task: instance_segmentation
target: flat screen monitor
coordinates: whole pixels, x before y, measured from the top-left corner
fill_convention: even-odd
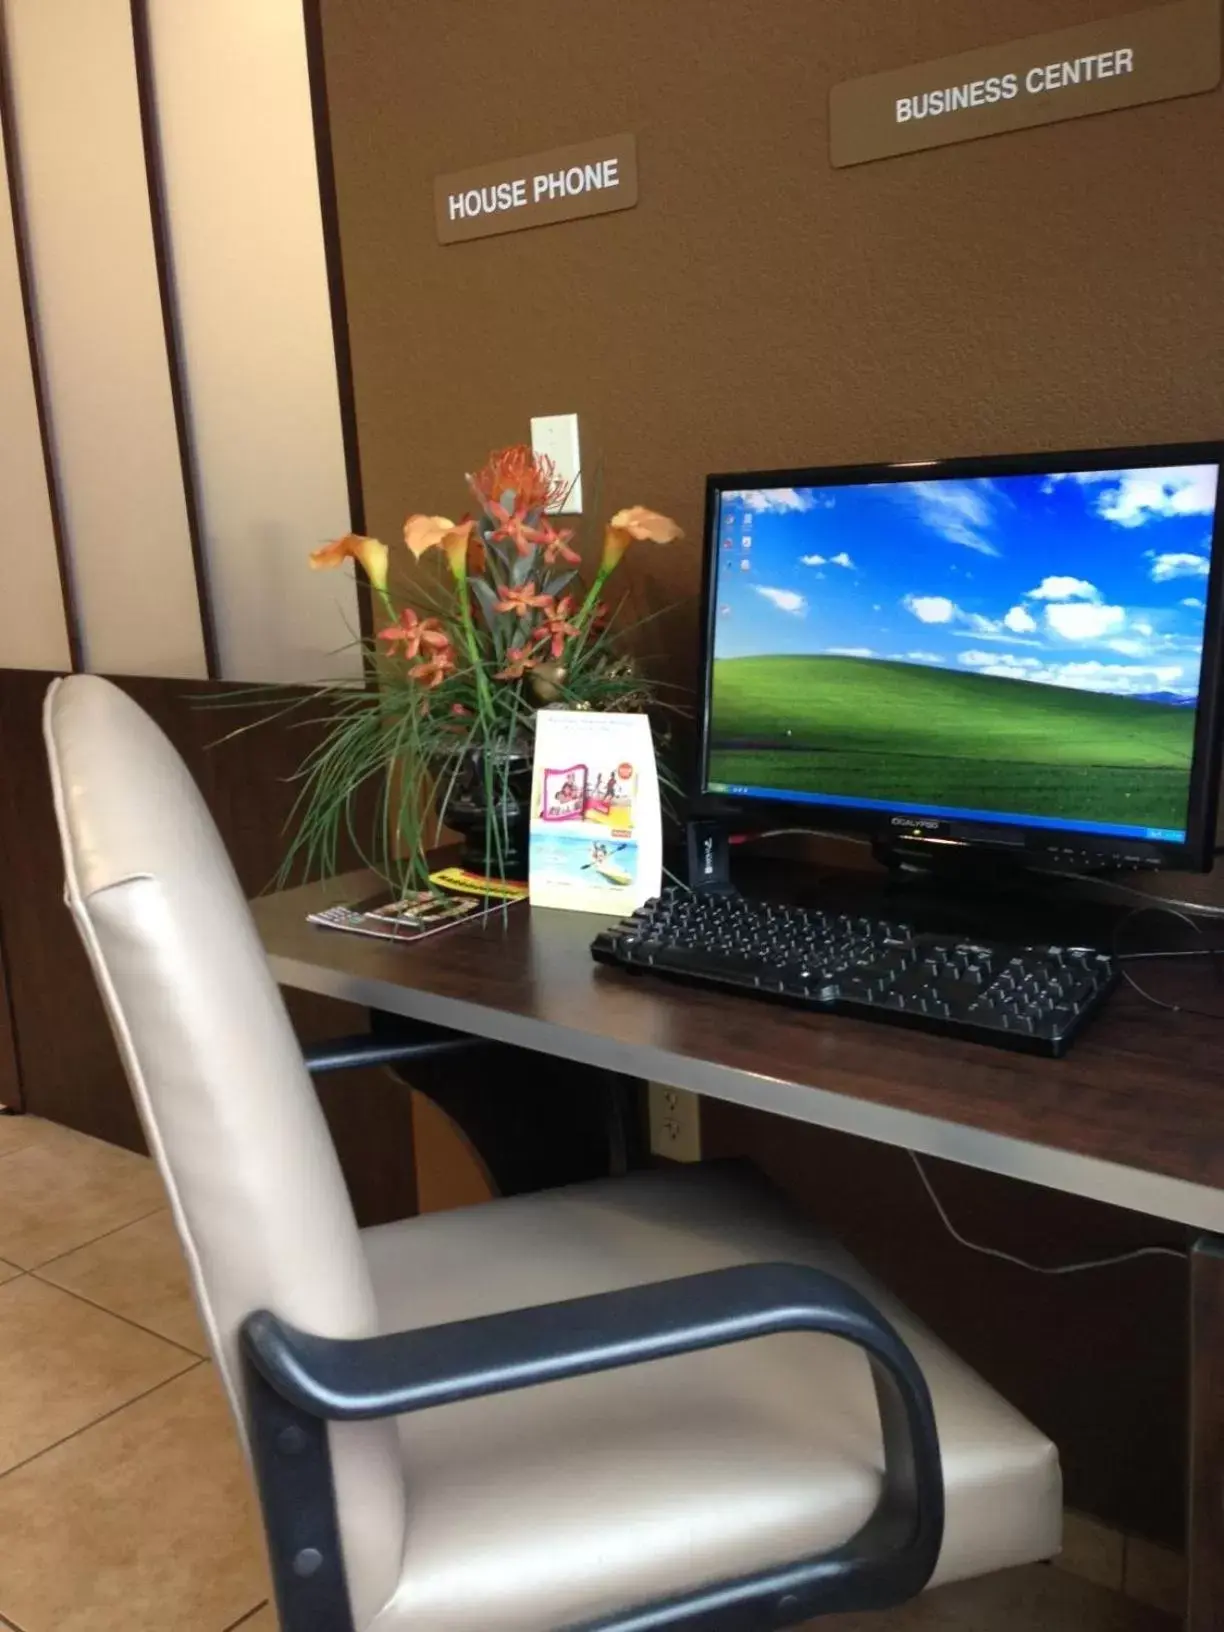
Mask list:
[[[931,463],[722,475],[708,479],[700,787],[703,804],[887,838],[1037,851],[1056,861],[1208,869],[1213,851],[1218,772],[1221,536],[1217,502],[1224,442]]]

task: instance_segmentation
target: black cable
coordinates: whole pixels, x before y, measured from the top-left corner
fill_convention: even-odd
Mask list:
[[[1166,1000],[1155,995],[1139,983],[1124,965],[1135,958],[1205,955],[1212,959],[1214,971],[1219,979],[1218,949],[1213,947],[1197,948],[1190,952],[1124,954],[1120,953],[1120,942],[1125,929],[1131,920],[1146,913],[1163,913],[1178,918],[1201,937],[1204,931],[1189,914],[1169,905],[1154,901],[1149,904],[1134,908],[1123,917],[1115,928],[1111,950],[1120,967],[1122,977],[1142,999],[1165,1011],[1224,1021],[1224,1011],[1211,1011]]]

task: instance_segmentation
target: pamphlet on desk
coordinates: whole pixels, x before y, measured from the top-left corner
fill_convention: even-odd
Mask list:
[[[529,891],[532,904],[591,912],[630,912],[660,891],[662,880],[662,829],[658,778],[649,719],[645,715],[549,710],[537,714],[531,814]]]

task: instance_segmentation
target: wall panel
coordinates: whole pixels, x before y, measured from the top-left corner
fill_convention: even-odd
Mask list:
[[[6,0],[3,9],[30,268],[52,439],[86,667],[113,673],[192,677],[206,673],[200,611],[176,430],[152,231],[128,0]]]
[[[223,677],[239,680],[308,681],[361,675],[360,653],[348,646],[358,628],[356,594],[348,576],[310,573],[305,554],[321,541],[349,531],[349,507],[301,0],[147,0],[150,57],[174,287],[212,606]]]
[[[42,448],[36,383],[24,305],[17,233],[8,178],[4,120],[0,119],[0,383],[0,559],[4,562],[5,586],[0,601],[0,666],[58,669],[71,665],[68,623],[63,597],[48,476]],[[0,63],[0,97],[7,106],[5,69]]]

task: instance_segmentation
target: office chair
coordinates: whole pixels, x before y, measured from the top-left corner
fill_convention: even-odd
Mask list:
[[[233,870],[199,793],[169,741],[123,692],[97,677],[74,676],[51,686],[44,719],[71,908],[95,972],[183,1245],[206,1330],[255,1474],[283,1632],[649,1632],[760,1632],[836,1611],[885,1607],[939,1582],[1049,1557],[1060,1544],[1060,1482],[1055,1449],[871,1280],[846,1252],[811,1229],[751,1173],[717,1165],[632,1174],[359,1231],[303,1059]]]

